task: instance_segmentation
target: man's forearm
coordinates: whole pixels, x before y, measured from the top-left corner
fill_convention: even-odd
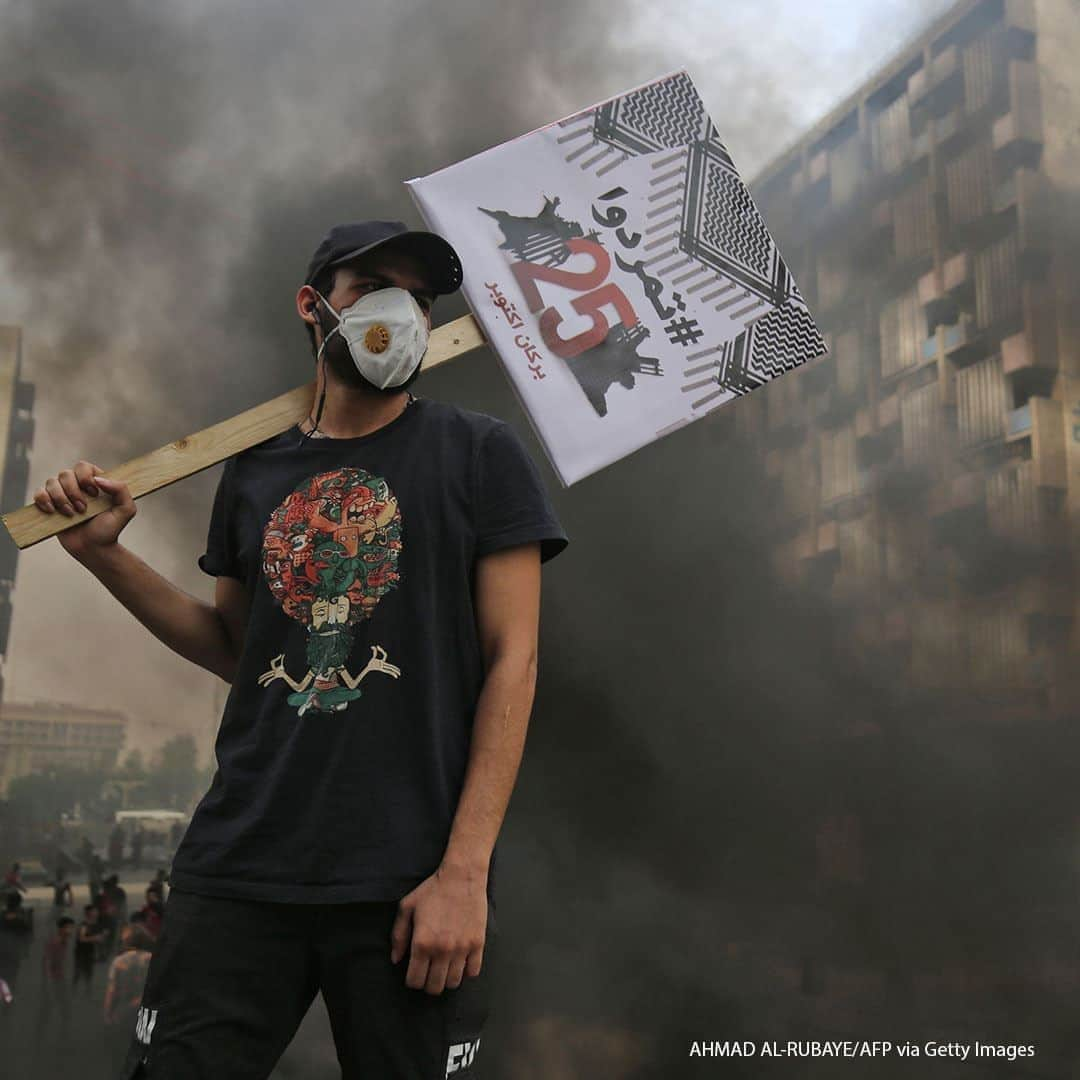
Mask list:
[[[536,673],[536,656],[508,654],[494,661],[488,671],[478,702],[473,726],[467,770],[442,867],[463,871],[485,881],[492,851],[503,821],[520,765],[535,691]]]
[[[215,606],[191,596],[167,580],[133,552],[118,542],[102,548],[79,560],[151,633],[171,649],[189,661],[230,681],[235,664],[234,650],[226,626]]]

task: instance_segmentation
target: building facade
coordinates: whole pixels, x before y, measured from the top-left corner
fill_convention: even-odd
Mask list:
[[[903,672],[909,690],[974,703],[995,719],[1080,712],[1074,661],[1078,628],[1073,547],[1080,522],[1080,339],[1077,327],[1080,199],[1080,142],[1074,135],[1080,108],[1080,15],[1076,4],[1047,0],[962,0],[761,173],[750,188],[828,342],[830,353],[722,410],[754,447],[776,492],[773,557],[779,574],[820,587],[847,624],[853,645],[879,651]]]
[[[5,797],[11,781],[18,777],[59,767],[87,769],[111,769],[115,767],[125,740],[128,721],[123,714],[109,710],[92,709],[56,702],[5,703],[0,708],[0,797]]]
[[[0,326],[0,451],[4,455],[0,471],[0,513],[16,509],[25,503],[29,473],[29,456],[34,434],[34,384],[22,378],[22,333],[20,327]],[[0,665],[6,658],[12,618],[12,600],[19,549],[3,529],[0,538]],[[0,701],[3,697],[4,673],[0,666]]]

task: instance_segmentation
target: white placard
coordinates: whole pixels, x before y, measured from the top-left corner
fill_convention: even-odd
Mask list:
[[[687,73],[679,71],[407,184],[428,226],[449,240],[463,260],[465,298],[497,353],[564,487],[826,351],[821,335]]]

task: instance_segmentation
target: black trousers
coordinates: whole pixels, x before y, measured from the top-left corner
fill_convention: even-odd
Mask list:
[[[490,903],[481,974],[437,995],[405,986],[408,952],[394,965],[390,959],[390,936],[398,901],[331,904],[291,904],[212,897],[171,889],[161,931],[150,965],[132,1040],[122,1071],[123,1080],[267,1080],[319,991],[326,1002],[343,1080],[443,1080],[476,1076],[481,1031],[488,1012],[490,983],[497,950],[495,918]]]

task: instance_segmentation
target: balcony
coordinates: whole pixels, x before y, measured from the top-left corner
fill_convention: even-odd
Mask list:
[[[1042,247],[1048,244],[1046,207],[1051,194],[1044,176],[1035,170],[1021,167],[1014,171],[995,188],[993,195],[993,212],[999,214],[1015,209],[1017,217],[1021,246],[1035,246]]]
[[[956,305],[952,297],[948,295],[942,286],[940,277],[937,270],[931,270],[918,279],[917,294],[925,316],[928,331],[932,334],[939,324],[955,322],[957,315]]]
[[[1002,210],[1015,208],[1018,243],[1018,259],[1021,272],[1029,277],[1038,277],[1048,263],[1054,240],[1053,231],[1056,226],[1050,208],[1053,204],[1046,176],[1025,167],[1012,174],[1011,183],[1004,184],[998,189],[999,197],[1005,201]]]
[[[1041,120],[1020,114],[1014,111],[998,118],[993,125],[993,146],[995,154],[1008,168],[1025,167],[1036,168],[1041,155],[1042,145],[1042,129]]]
[[[822,426],[831,427],[853,415],[865,394],[861,385],[851,389],[842,389],[834,383],[820,396],[816,419]]]
[[[907,95],[912,108],[923,104],[930,89],[930,68],[924,67],[916,71],[909,77],[907,85]]]
[[[1003,17],[999,24],[1002,45],[1007,56],[1020,58],[1033,55],[1035,46],[1036,18],[1033,0],[1005,0],[1005,8]]]
[[[1075,598],[1071,590],[1062,587],[1062,583],[1054,574],[1039,574],[1018,582],[1013,591],[1011,602],[1015,610],[1029,617],[1072,617]]]
[[[920,362],[923,364],[936,362],[940,359],[942,352],[938,334],[936,331],[923,341],[920,350]]]
[[[877,467],[883,465],[891,459],[899,443],[899,426],[895,425],[889,428],[876,429],[872,425],[873,416],[869,407],[863,407],[857,410],[855,419],[856,459],[858,468],[868,473],[864,489],[873,487],[873,470]]]
[[[10,459],[4,468],[2,480],[2,493],[0,497],[5,505],[18,505],[25,502],[27,486],[29,479],[29,460],[23,457]]]
[[[1030,402],[1020,407],[1013,409],[1006,414],[1006,438],[1010,441],[1030,435],[1032,430],[1032,409]]]
[[[837,528],[835,520],[820,524],[817,528],[810,527],[797,537],[794,545],[796,553],[802,557],[802,567],[806,582],[813,587],[828,588],[840,562]]]
[[[979,347],[978,332],[972,317],[966,313],[961,313],[960,318],[953,324],[941,328],[942,346],[945,355],[953,362],[962,366],[976,357]]]
[[[827,354],[807,363],[802,367],[801,378],[801,390],[806,394],[818,394],[825,390],[833,381],[834,361],[831,355]]]
[[[932,520],[936,539],[943,544],[957,544],[981,535],[985,532],[987,524],[985,481],[983,472],[972,472],[960,475],[934,489],[929,500],[929,513]]]
[[[15,391],[13,404],[13,408],[17,410],[29,412],[33,410],[35,395],[35,383],[20,379],[15,384]]]
[[[817,542],[815,555],[819,558],[839,559],[838,526],[835,520],[819,523],[817,530]]]
[[[793,175],[791,185],[792,193],[798,200],[798,209],[801,213],[811,209],[823,209],[828,202],[829,184],[828,153],[823,150],[811,156],[802,169]]]
[[[879,400],[877,409],[879,429],[885,429],[900,425],[900,406],[899,395],[894,393]]]
[[[1004,168],[1037,167],[1043,144],[1042,118],[1037,69],[1033,62],[1012,60],[1008,67],[1010,111],[995,121],[992,137],[995,156]]]
[[[919,161],[929,154],[931,145],[931,135],[929,127],[925,127],[922,131],[912,135],[909,161],[913,164]]]
[[[961,252],[945,260],[942,268],[944,290],[952,297],[959,300],[966,298],[972,292],[974,279],[971,255],[967,252]]]
[[[1067,485],[1065,430],[1063,406],[1061,402],[1050,398],[1032,396],[1025,405],[1006,413],[1006,442],[1013,442],[1030,438],[1033,481],[1036,486],[1064,489]]]
[[[9,440],[10,444],[20,446],[28,450],[32,448],[35,428],[35,418],[31,415],[24,415],[16,414],[12,417]]]
[[[1035,6],[1032,0],[1005,0],[1005,9],[1002,21],[1002,26],[1009,31],[1016,31],[1033,34],[1036,28],[1036,21]]]
[[[936,118],[934,129],[934,140],[940,150],[946,148],[964,132],[966,124],[966,117],[962,108],[955,108]]]
[[[907,91],[912,110],[927,108],[939,112],[957,103],[963,93],[963,74],[960,53],[956,46],[949,46],[932,59],[929,65],[913,73],[908,79]]]
[[[1044,342],[1042,335],[1033,337],[1026,330],[1004,339],[1001,343],[1002,369],[1004,375],[1020,375],[1025,373],[1041,371],[1050,374],[1056,372],[1057,368],[1056,356],[1048,349],[1043,348]]]
[[[892,205],[888,199],[877,202],[856,224],[851,240],[852,246],[851,252],[853,261],[866,268],[867,272],[872,272],[883,267],[891,256],[893,249]]]

